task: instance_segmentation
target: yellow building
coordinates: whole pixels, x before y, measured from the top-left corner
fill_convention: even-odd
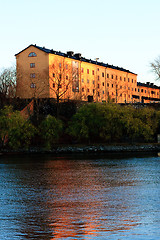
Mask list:
[[[137,85],[137,89],[138,93],[137,94],[139,98],[139,102],[150,103],[151,103],[155,102],[160,101],[160,87],[157,86],[152,83],[148,82],[146,83],[142,83],[138,82]]]
[[[22,98],[54,98],[65,99],[89,101],[97,101],[99,102],[112,100],[117,103],[132,102],[137,101],[137,98],[133,97],[137,95],[137,75],[125,69],[82,57],[81,54],[75,54],[71,51],[64,53],[43,47],[40,47],[35,45],[31,45],[16,54],[17,70],[17,97]]]

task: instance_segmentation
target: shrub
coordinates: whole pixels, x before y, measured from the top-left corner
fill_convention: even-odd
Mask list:
[[[10,148],[15,149],[22,147],[28,148],[34,135],[35,135],[36,131],[35,127],[30,123],[31,122],[22,118],[24,117],[21,116],[19,111],[13,111],[12,107],[8,106],[10,107],[3,107],[5,108],[0,111],[0,132],[2,147],[5,143],[6,145],[8,144]]]
[[[129,141],[143,141],[147,142],[149,141],[153,141],[159,125],[160,119],[160,112],[147,108],[140,109],[136,109],[132,106],[122,106],[115,104],[105,104],[93,103],[81,107],[77,113],[73,117],[68,127],[67,132],[73,137],[79,141],[87,140],[88,141],[97,141],[101,140],[106,142]]]
[[[72,121],[70,121],[67,131],[71,136],[75,137],[78,141],[83,140],[95,140],[95,139],[100,137],[100,135],[99,133],[104,124],[103,122],[104,120],[102,111],[100,111],[99,104],[95,104],[94,103],[86,105],[85,105],[81,107],[77,113],[73,116]]]
[[[39,128],[40,130],[40,134],[44,142],[44,144],[47,149],[51,149],[54,143],[57,143],[62,132],[63,128],[62,122],[54,117],[50,115],[48,115],[45,120],[42,121]]]

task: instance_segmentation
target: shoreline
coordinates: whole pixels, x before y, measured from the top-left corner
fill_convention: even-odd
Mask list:
[[[55,146],[53,149],[49,150],[47,150],[43,148],[38,148],[34,147],[27,150],[25,149],[14,150],[2,149],[0,151],[0,156],[7,154],[45,154],[49,153],[56,154],[67,154],[86,153],[113,153],[132,152],[160,152],[160,144],[156,143],[151,143],[149,144],[125,144],[119,145],[121,144],[113,145],[104,145],[106,144],[98,145],[69,145],[65,146],[59,145]]]

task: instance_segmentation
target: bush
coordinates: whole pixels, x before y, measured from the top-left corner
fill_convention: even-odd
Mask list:
[[[40,135],[42,138],[44,142],[45,147],[49,150],[53,145],[53,144],[58,142],[60,135],[62,134],[63,126],[61,121],[50,115],[48,115],[45,120],[43,120],[39,127],[40,131]]]
[[[81,107],[77,113],[73,116],[72,120],[69,124],[67,131],[70,135],[79,141],[99,141],[99,140],[107,142],[128,141],[132,142],[135,141],[135,142],[144,141],[144,142],[153,141],[159,125],[160,116],[160,112],[147,108],[140,109],[136,109],[132,106],[122,106],[115,104],[105,104],[93,103]]]
[[[0,132],[1,142],[2,146],[7,145],[9,145],[10,148],[15,149],[22,147],[28,148],[34,135],[35,135],[36,131],[35,127],[30,123],[31,122],[22,118],[24,117],[21,116],[19,111],[14,111],[13,113],[13,110],[11,106],[7,107],[3,107],[5,108],[0,111]]]
[[[99,133],[101,129],[104,124],[103,122],[104,122],[103,114],[100,110],[100,107],[96,104],[92,103],[92,104],[85,105],[81,107],[77,113],[73,116],[72,120],[69,124],[67,131],[71,136],[75,137],[78,141],[83,140],[94,140],[95,138],[99,138]]]

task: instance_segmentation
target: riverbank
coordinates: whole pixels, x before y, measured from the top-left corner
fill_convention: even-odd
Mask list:
[[[59,154],[63,153],[67,154],[78,153],[116,153],[121,152],[119,153],[126,152],[160,152],[160,144],[156,143],[158,144],[142,144],[126,145],[128,144],[122,145],[66,145],[56,145],[53,149],[49,150],[45,150],[47,149],[33,147],[27,150],[25,149],[13,150],[1,149],[0,151],[0,155],[7,154],[21,154],[40,153],[46,153]]]

